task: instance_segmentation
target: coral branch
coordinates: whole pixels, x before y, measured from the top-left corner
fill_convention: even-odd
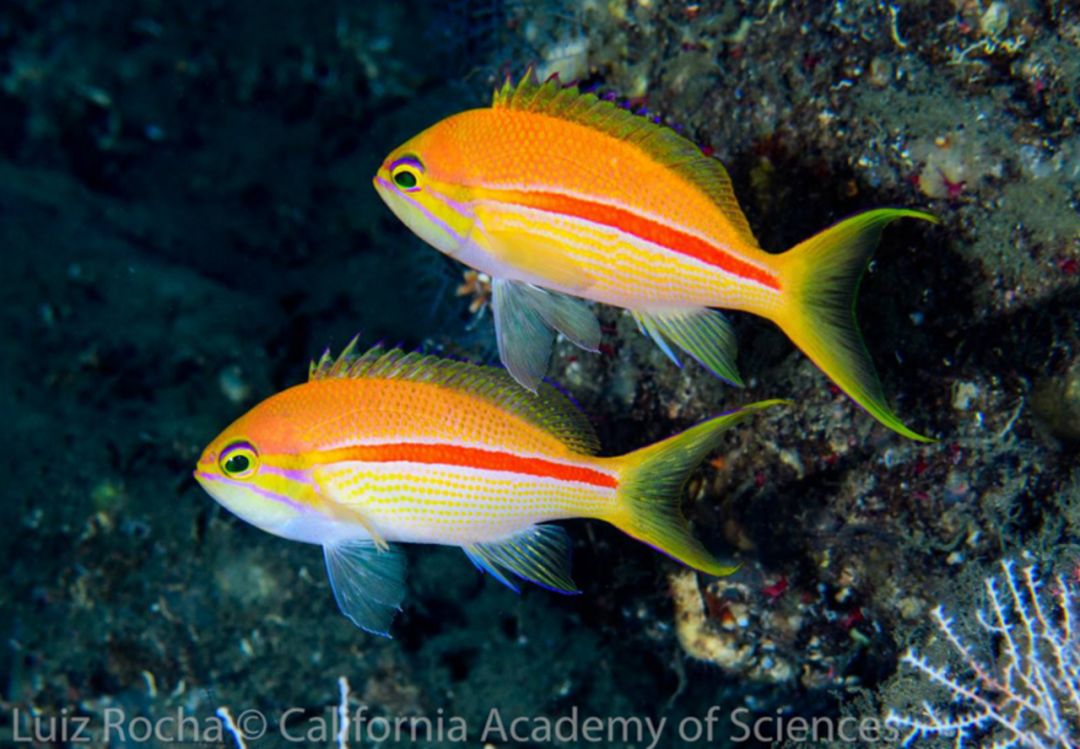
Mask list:
[[[1080,638],[1073,633],[1074,598],[1064,579],[1057,578],[1055,595],[1043,594],[1035,568],[1028,566],[1019,576],[1011,562],[1002,562],[1004,594],[994,579],[986,580],[989,611],[974,612],[979,625],[998,645],[998,657],[986,664],[977,657],[971,644],[958,635],[951,620],[939,606],[933,613],[933,620],[965,673],[953,674],[947,666],[933,664],[912,649],[901,660],[952,698],[947,708],[924,702],[919,713],[911,715],[891,711],[887,718],[889,724],[907,731],[902,745],[907,746],[918,738],[933,737],[952,739],[956,749],[977,744],[998,748],[1027,747],[1031,749],[1072,749],[1080,743]]]

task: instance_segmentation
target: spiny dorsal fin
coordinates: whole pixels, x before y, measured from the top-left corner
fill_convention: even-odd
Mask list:
[[[583,94],[575,86],[563,87],[555,76],[540,84],[531,68],[515,86],[509,78],[494,92],[492,107],[498,109],[512,109],[538,113],[581,124],[637,146],[660,164],[671,169],[706,194],[718,207],[742,239],[755,248],[758,244],[736,198],[729,175],[717,159],[707,156],[691,141],[670,128],[622,108],[591,93]]]
[[[390,379],[427,383],[455,389],[475,395],[516,415],[553,435],[569,448],[581,454],[595,454],[600,447],[590,422],[563,393],[548,383],[540,383],[535,395],[517,384],[506,370],[395,349],[387,349],[377,346],[358,356],[356,352],[358,338],[354,338],[336,359],[327,351],[309,367],[309,380],[361,378]]]

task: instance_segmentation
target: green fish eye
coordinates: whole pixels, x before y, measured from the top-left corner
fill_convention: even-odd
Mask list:
[[[407,154],[395,160],[388,166],[392,180],[399,189],[410,192],[420,189],[420,178],[426,169],[419,158],[411,154]]]
[[[238,442],[227,447],[223,450],[219,459],[220,468],[225,475],[234,478],[243,478],[252,474],[256,468],[258,457],[254,447],[246,442]]]
[[[230,457],[225,463],[225,471],[231,474],[241,473],[247,470],[250,466],[250,460],[246,455],[240,454]]]
[[[418,180],[416,174],[407,169],[401,169],[393,175],[393,180],[396,185],[401,188],[407,190],[415,188],[418,184]]]

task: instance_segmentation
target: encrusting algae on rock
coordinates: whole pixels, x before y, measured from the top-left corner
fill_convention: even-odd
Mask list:
[[[699,587],[698,577],[693,570],[680,570],[669,575],[669,585],[675,609],[675,629],[678,640],[684,651],[691,658],[712,663],[730,671],[741,670],[752,656],[752,647],[748,644],[738,642],[737,638],[715,630],[710,626],[706,604]]]
[[[756,611],[745,584],[722,580],[702,581],[699,574],[690,568],[669,572],[668,581],[673,604],[675,634],[684,653],[692,659],[715,666],[729,674],[758,682],[779,683],[791,680],[796,674],[790,658],[772,638],[778,635],[791,639],[797,636],[803,618],[797,613],[784,614],[774,611],[762,616],[760,611]]]

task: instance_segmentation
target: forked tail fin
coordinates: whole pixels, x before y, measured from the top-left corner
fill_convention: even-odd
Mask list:
[[[692,536],[687,522],[679,508],[681,496],[689,475],[710,451],[718,445],[724,431],[759,411],[786,402],[779,399],[759,402],[699,424],[680,434],[613,460],[621,465],[617,509],[605,518],[627,534],[650,545],[690,567],[717,576],[729,575],[738,568],[722,564]]]
[[[855,315],[855,303],[861,278],[885,226],[897,218],[913,218],[938,223],[935,217],[919,211],[887,208],[867,211],[845,220],[804,241],[777,258],[785,288],[786,306],[773,318],[798,347],[837,385],[882,424],[905,437],[924,442],[935,441],[908,429],[891,409],[857,326]]]

